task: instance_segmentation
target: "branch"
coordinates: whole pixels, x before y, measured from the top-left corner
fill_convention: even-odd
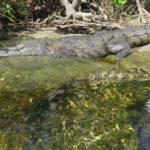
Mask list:
[[[140,16],[141,22],[144,23],[146,22],[143,15],[142,9],[140,3],[140,1],[138,0],[136,0],[137,5]]]
[[[73,0],[72,4],[71,4],[74,9],[79,3],[79,0]]]
[[[68,1],[69,0],[61,0],[62,5],[66,7],[66,6],[70,4]]]

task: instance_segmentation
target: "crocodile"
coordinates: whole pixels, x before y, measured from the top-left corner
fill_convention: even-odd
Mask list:
[[[73,57],[94,58],[99,58],[104,57],[110,54],[115,56],[116,60],[120,60],[125,57],[132,53],[134,47],[142,46],[150,43],[150,24],[145,24],[138,26],[134,27],[132,26],[122,29],[118,29],[110,31],[101,31],[94,34],[82,35],[71,36],[53,39],[33,39],[23,40],[13,45],[11,45],[7,47],[0,48],[0,57],[15,56],[21,56],[32,55],[41,56],[62,57]]]

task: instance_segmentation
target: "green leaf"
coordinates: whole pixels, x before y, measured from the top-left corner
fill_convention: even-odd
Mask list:
[[[123,5],[127,3],[129,1],[127,0],[113,0],[115,4],[119,5]]]

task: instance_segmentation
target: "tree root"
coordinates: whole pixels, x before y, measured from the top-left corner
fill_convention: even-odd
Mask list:
[[[143,14],[142,8],[140,4],[140,1],[138,0],[136,0],[137,5],[139,13],[139,18],[137,19],[141,21],[141,23],[146,23],[146,21]]]
[[[97,23],[91,22],[78,21],[74,22],[70,23],[72,24],[67,24],[63,25],[65,24],[56,25],[57,29],[57,32],[66,34],[69,33],[87,34],[92,34],[96,32],[96,31],[103,30],[111,30],[120,28],[124,28],[123,27],[116,23],[109,22],[111,23],[105,22],[101,22]]]

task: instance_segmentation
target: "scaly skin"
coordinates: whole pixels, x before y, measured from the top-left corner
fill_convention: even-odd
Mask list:
[[[95,58],[104,57],[109,54],[111,54],[116,55],[116,59],[119,60],[127,56],[132,52],[132,48],[148,44],[150,43],[150,24],[146,24],[136,27],[128,27],[124,29],[119,29],[111,31],[107,31],[99,32],[95,34],[91,35],[73,36],[63,38],[55,39],[32,39],[20,42],[15,45],[8,47],[4,49],[0,49],[0,57],[13,56],[18,56],[33,55],[42,56],[63,57],[75,57],[75,56],[87,58]]]

